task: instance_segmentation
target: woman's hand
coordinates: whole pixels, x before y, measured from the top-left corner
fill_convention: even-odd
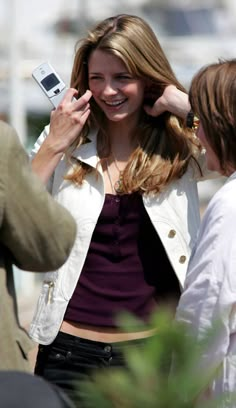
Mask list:
[[[67,149],[74,141],[78,136],[87,120],[90,113],[90,106],[89,101],[92,95],[91,91],[87,90],[78,100],[72,98],[78,94],[77,90],[70,88],[66,93],[60,104],[58,105],[57,109],[51,112],[50,125],[50,131],[47,138],[45,142],[53,150],[55,154],[60,153],[64,153]]]
[[[168,85],[165,89],[162,95],[154,102],[153,106],[144,105],[144,109],[148,115],[156,117],[163,113],[163,112],[168,111],[181,118],[185,118],[190,109],[190,106],[187,94],[179,90],[173,85]]]
[[[61,158],[69,146],[73,143],[80,133],[90,113],[90,108],[89,101],[92,95],[91,91],[87,90],[78,100],[72,100],[75,95],[79,92],[71,87],[66,93],[60,104],[58,105],[57,109],[52,111],[50,123],[50,130],[48,135],[42,144],[39,150],[31,162],[33,170],[41,179],[46,184],[54,171]]]

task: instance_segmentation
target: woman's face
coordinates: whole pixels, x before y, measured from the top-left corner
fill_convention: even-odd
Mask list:
[[[115,122],[138,117],[143,105],[144,92],[145,86],[144,81],[136,78],[130,74],[121,59],[107,52],[99,50],[94,50],[91,54],[88,63],[88,69],[89,87],[97,104],[102,110],[108,119]]]
[[[206,138],[203,127],[202,126],[200,121],[200,123],[196,133],[198,135],[197,136],[201,142],[202,146],[206,149],[206,156],[207,166],[209,170],[216,171],[220,173],[222,172],[220,165],[219,160]]]

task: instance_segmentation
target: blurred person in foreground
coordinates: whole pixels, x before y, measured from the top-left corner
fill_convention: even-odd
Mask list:
[[[17,303],[14,282],[12,264],[16,265],[20,269],[38,272],[58,269],[66,260],[73,245],[76,233],[76,226],[73,218],[69,212],[60,205],[52,198],[36,175],[32,172],[28,157],[22,146],[14,129],[5,122],[0,121],[0,370],[12,370],[29,371],[30,367],[27,356],[30,349],[35,346],[24,329],[20,325],[17,310]]]
[[[62,387],[75,399],[72,381],[82,380],[94,370],[125,365],[123,351],[137,345],[141,348],[148,337],[153,334],[150,317],[155,310],[164,305],[173,307],[174,312],[183,285],[190,252],[195,240],[200,221],[197,182],[204,172],[204,155],[193,129],[187,129],[185,118],[189,109],[188,96],[184,88],[178,81],[151,27],[140,17],[123,14],[106,19],[97,24],[78,45],[71,77],[71,87],[57,109],[52,112],[50,126],[46,126],[33,148],[32,157],[32,168],[48,186],[53,195],[70,210],[77,222],[78,236],[68,263],[58,272],[48,275],[48,291],[43,288],[30,329],[30,335],[39,345],[35,373]],[[123,312],[132,313],[142,324],[135,324],[125,330],[120,328],[116,317]],[[78,100],[72,101],[74,95],[78,96]]]
[[[204,214],[197,240],[190,259],[184,290],[179,303],[176,316],[177,320],[187,325],[197,340],[202,340],[215,324],[215,336],[210,345],[202,356],[200,364],[203,373],[208,371],[211,377],[207,397],[220,396],[224,393],[229,393],[224,400],[223,407],[236,407],[236,400],[232,402],[230,393],[236,391],[236,59],[217,63],[204,67],[194,77],[191,84],[189,98],[193,113],[197,115],[200,121],[197,135],[206,150],[206,157],[208,168],[218,172],[227,177],[225,184],[215,194],[211,200]]]
[[[12,370],[8,371],[0,371],[0,406],[3,408],[77,408],[69,398],[58,387],[54,386],[43,379],[30,373]]]

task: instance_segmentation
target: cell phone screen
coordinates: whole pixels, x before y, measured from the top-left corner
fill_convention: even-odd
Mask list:
[[[58,84],[60,83],[60,82],[54,73],[52,73],[50,74],[41,81],[41,83],[46,90],[47,91],[48,91]]]

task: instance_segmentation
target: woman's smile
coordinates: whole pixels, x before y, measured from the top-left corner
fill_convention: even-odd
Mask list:
[[[130,116],[139,115],[143,104],[144,90],[145,86],[144,81],[133,76],[120,58],[109,53],[98,49],[92,52],[90,56],[88,65],[89,71],[89,87],[98,106],[102,109],[109,120],[114,121],[119,121],[125,119]]]

